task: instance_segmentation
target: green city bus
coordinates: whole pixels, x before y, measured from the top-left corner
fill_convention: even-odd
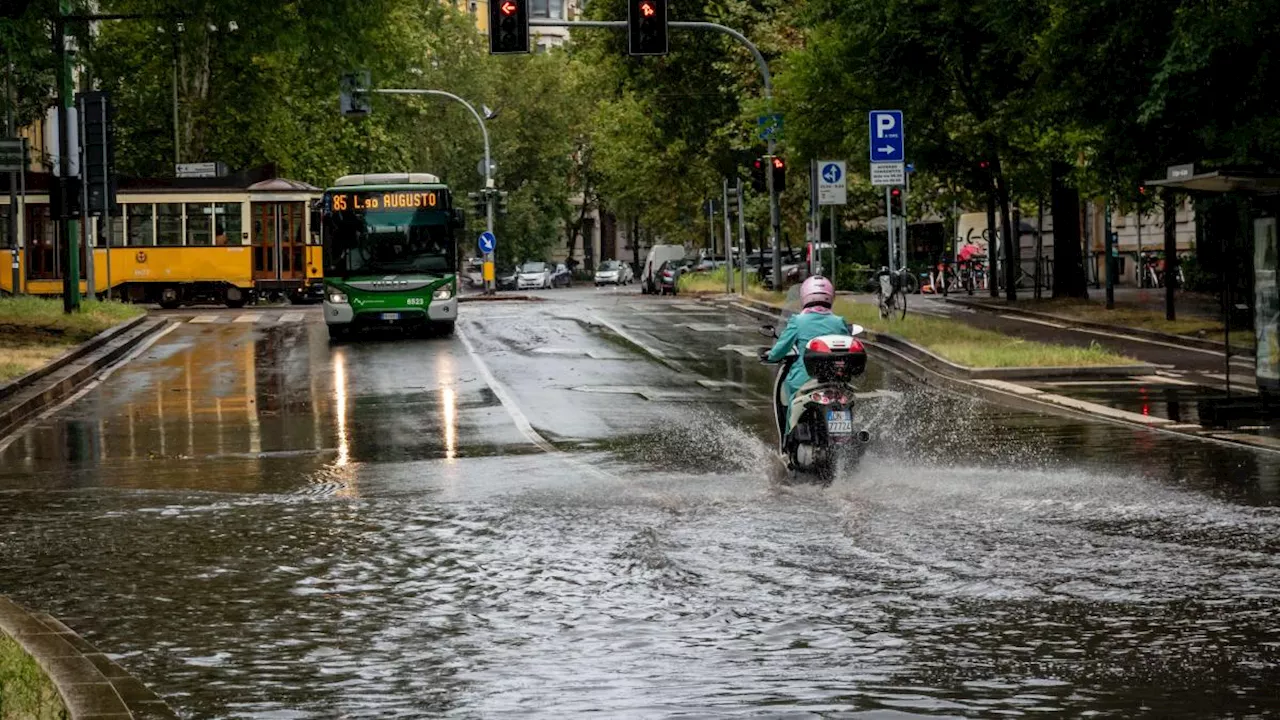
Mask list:
[[[361,327],[396,326],[419,332],[452,333],[457,315],[457,235],[464,225],[462,213],[454,209],[450,191],[436,176],[424,173],[383,173],[342,176],[325,192],[319,206],[325,289],[324,315],[331,339],[342,339]]]

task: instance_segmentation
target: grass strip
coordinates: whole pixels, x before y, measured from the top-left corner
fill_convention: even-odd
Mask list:
[[[118,302],[84,301],[78,313],[64,314],[61,300],[22,296],[0,299],[0,382],[20,376],[46,363],[76,345],[115,325],[145,313],[145,308]]]
[[[0,633],[0,720],[59,720],[70,717],[54,685],[32,657],[25,652],[15,641]]]

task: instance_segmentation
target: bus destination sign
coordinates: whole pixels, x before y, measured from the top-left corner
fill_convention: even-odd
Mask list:
[[[357,192],[339,192],[330,194],[330,206],[332,211],[363,210],[408,210],[437,208],[441,203],[438,191],[359,191]]]

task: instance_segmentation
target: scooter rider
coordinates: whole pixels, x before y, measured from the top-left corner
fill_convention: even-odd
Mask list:
[[[801,287],[802,312],[791,316],[772,348],[759,354],[762,362],[779,363],[794,349],[798,351],[806,346],[811,339],[825,335],[842,335],[851,332],[848,323],[840,316],[833,313],[834,288],[831,282],[822,276],[814,276],[805,280]],[[791,367],[784,384],[788,399],[793,398],[798,390],[810,379],[803,362],[795,362]]]

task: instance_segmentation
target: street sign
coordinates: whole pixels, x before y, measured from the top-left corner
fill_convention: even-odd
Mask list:
[[[777,112],[772,114],[758,117],[758,135],[761,140],[777,139],[781,134],[783,127],[783,116]]]
[[[18,172],[23,170],[25,166],[24,140],[19,138],[0,139],[0,172]]]
[[[1194,175],[1194,164],[1173,165],[1167,168],[1167,180],[1173,180],[1184,179]]]
[[[225,166],[218,162],[202,162],[198,163],[184,163],[175,165],[175,175],[179,178],[207,178],[220,177],[226,175]]]
[[[492,233],[487,231],[480,234],[478,238],[478,247],[481,253],[486,255],[494,252],[496,245],[496,236]]]
[[[869,112],[870,152],[870,162],[875,163],[902,163],[905,158],[903,123],[903,112],[896,110],[877,110]]]
[[[905,184],[905,168],[903,163],[871,163],[871,184],[874,186],[882,186],[901,185]]]
[[[820,206],[837,205],[843,205],[847,204],[846,165],[845,161],[819,161],[818,198]]]
[[[485,164],[483,158],[477,162],[477,172],[482,177],[491,177],[496,175],[498,167],[497,162],[493,160],[490,161],[490,173],[486,176],[485,169]]]

